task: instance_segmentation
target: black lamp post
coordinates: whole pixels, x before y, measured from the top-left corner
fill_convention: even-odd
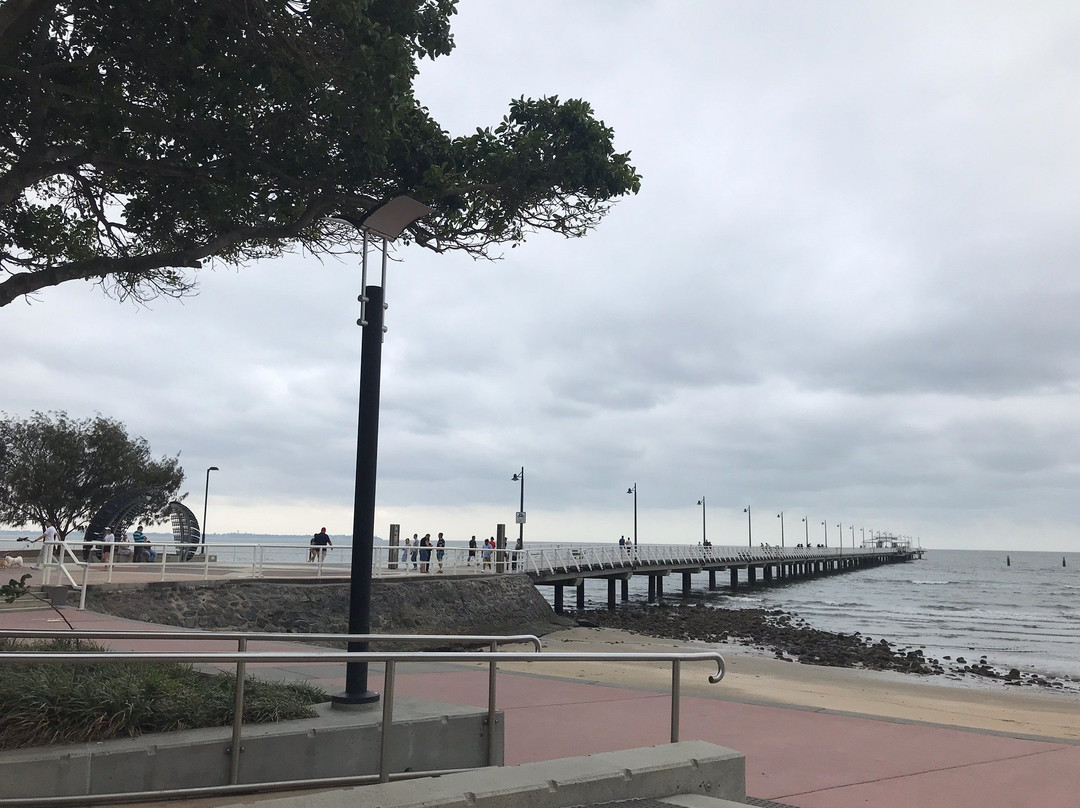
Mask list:
[[[824,545],[827,549],[827,520],[821,523],[824,527]]]
[[[210,472],[221,470],[215,466],[211,466],[206,471],[206,483],[204,493],[204,512],[201,531],[201,538],[205,553],[206,533],[207,508],[208,498],[208,491]]]
[[[752,535],[751,512],[751,507],[747,506],[743,511],[747,514],[748,520],[748,544],[752,549]]]
[[[784,513],[782,510],[778,515],[778,517],[781,521],[781,545],[782,549],[785,545],[784,526]]]
[[[637,528],[638,521],[637,514],[637,486],[635,482],[632,487],[628,488],[627,493],[633,495],[634,521],[633,545],[636,549],[638,543]]]
[[[521,467],[520,472],[513,475],[512,480],[520,482],[520,502],[519,511],[516,517],[519,527],[519,537],[518,541],[519,545],[523,547],[523,527],[525,522],[524,499],[524,488],[525,476],[524,467]]]
[[[363,328],[361,358],[350,580],[349,634],[370,634],[371,578],[372,574],[382,349],[388,242],[395,240],[410,225],[434,210],[406,196],[399,196],[377,205],[358,220],[345,219],[363,234],[361,316],[356,323]],[[379,700],[379,693],[367,689],[368,662],[348,662],[346,666],[345,691],[332,697],[332,704],[341,707],[372,703]],[[382,285],[366,285],[369,234],[382,239]],[[367,642],[349,642],[348,651],[368,651]]]
[[[805,543],[804,547],[809,548],[808,527],[808,519],[805,515],[802,519],[804,525]]]
[[[702,533],[703,539],[702,543],[703,547],[707,547],[706,522],[706,499],[703,494],[697,504],[702,507]]]
[[[838,528],[837,539],[837,544],[841,553],[843,548],[843,544],[842,523],[838,523],[837,528]]]

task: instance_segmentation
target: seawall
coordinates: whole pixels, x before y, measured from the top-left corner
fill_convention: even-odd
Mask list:
[[[91,587],[86,608],[144,622],[190,628],[249,631],[321,632],[344,633],[348,630],[349,583],[301,583],[266,580],[250,581],[158,582],[136,585]],[[372,581],[372,633],[433,634],[471,634],[548,633],[574,623],[557,615],[526,575],[503,575],[487,577],[438,577]]]

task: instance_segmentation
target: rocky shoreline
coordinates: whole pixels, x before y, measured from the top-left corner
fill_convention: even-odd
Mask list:
[[[1080,686],[1076,680],[995,667],[984,656],[972,664],[962,656],[937,659],[927,656],[921,648],[899,647],[886,639],[823,631],[812,627],[799,617],[778,609],[726,609],[703,604],[690,605],[626,606],[616,610],[596,610],[579,614],[579,624],[619,629],[649,636],[716,643],[730,643],[757,648],[785,661],[806,664],[942,676],[954,679],[976,677],[1008,685],[1077,690]]]

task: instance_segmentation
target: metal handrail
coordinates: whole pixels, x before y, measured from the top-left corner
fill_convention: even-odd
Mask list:
[[[0,629],[0,638],[21,639],[134,639],[234,640],[293,642],[324,641],[359,642],[389,641],[400,642],[425,642],[429,641],[473,643],[479,645],[532,643],[536,651],[542,650],[542,643],[539,637],[531,634],[511,635],[459,635],[449,634],[427,635],[388,634],[287,633],[273,632],[213,631],[197,631],[81,630]]]
[[[361,662],[384,662],[385,668],[378,774],[333,779],[335,785],[370,783],[446,772],[416,772],[391,775],[388,769],[389,738],[392,724],[396,662],[475,663],[479,661],[476,652],[431,652],[253,651],[240,650],[235,652],[99,652],[77,653],[21,652],[0,653],[0,664],[46,664],[112,662],[236,663],[238,672],[234,702],[231,785],[171,790],[167,792],[150,791],[28,799],[0,799],[0,806],[61,805],[111,803],[177,796],[234,794],[325,785],[328,781],[283,781],[255,784],[238,784],[238,772],[243,706],[243,670],[246,663]],[[683,652],[543,652],[505,651],[491,654],[501,661],[524,662],[670,662],[672,667],[670,741],[678,743],[681,693],[681,663],[685,661],[711,661],[717,665],[717,672],[708,676],[710,683],[718,683],[726,671],[723,655],[713,651]],[[495,699],[497,662],[493,659],[489,662],[488,734],[488,765],[492,765],[493,740],[496,726]],[[247,634],[238,641],[246,649]],[[70,636],[68,632],[59,632],[55,635]]]

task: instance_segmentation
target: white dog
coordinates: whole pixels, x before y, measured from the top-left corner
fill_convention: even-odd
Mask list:
[[[0,568],[7,569],[23,567],[23,558],[20,556],[14,556],[7,555],[0,557]]]

